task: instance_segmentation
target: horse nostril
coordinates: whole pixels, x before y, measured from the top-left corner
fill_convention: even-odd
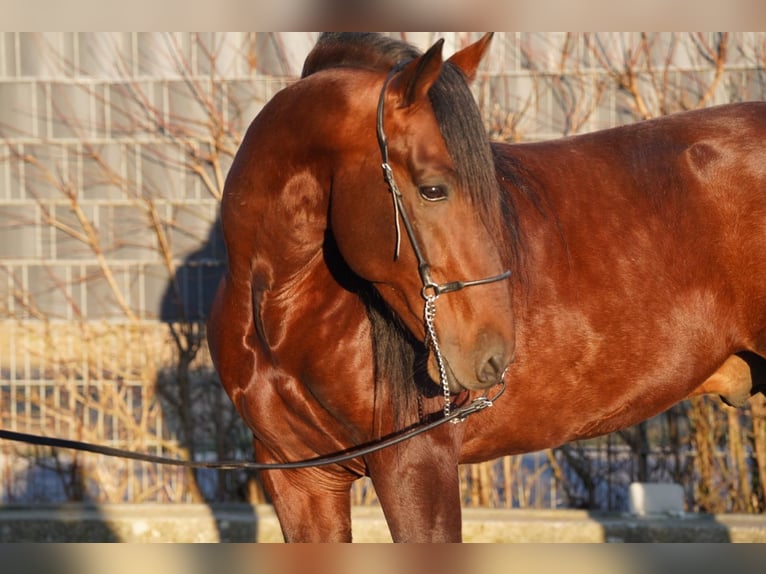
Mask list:
[[[499,383],[505,371],[507,364],[503,353],[494,353],[489,355],[480,368],[478,374],[478,378],[480,382],[488,385]]]

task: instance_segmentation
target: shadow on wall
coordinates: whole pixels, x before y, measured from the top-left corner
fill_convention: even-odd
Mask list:
[[[168,283],[160,304],[159,317],[168,327],[174,343],[175,356],[172,365],[158,373],[157,390],[163,404],[163,412],[168,430],[188,452],[189,458],[194,460],[233,459],[252,460],[252,435],[241,420],[222,387],[208,356],[205,323],[217,288],[225,272],[226,260],[220,217],[218,217],[201,247],[187,256]],[[218,471],[202,469],[189,471],[188,476],[192,498],[196,502],[240,502],[253,500],[253,490],[259,490],[252,472],[225,470]]]
[[[63,488],[63,496],[68,502],[56,505],[30,506],[25,504],[0,507],[2,523],[0,530],[0,543],[5,544],[48,542],[120,542],[120,537],[110,526],[98,504],[90,500],[87,494],[89,490],[84,474],[80,470],[79,464],[75,463],[70,466],[66,478],[56,475],[60,480],[51,485],[53,474],[40,472],[40,468],[34,465],[25,481],[28,486],[38,487],[37,479],[55,488]],[[31,565],[36,562],[27,563],[26,571],[43,571]],[[26,500],[29,495],[23,493],[18,493],[21,500]],[[4,555],[2,562],[5,573],[7,563]],[[66,572],[75,570],[63,569],[59,564],[57,570]],[[61,518],[53,519],[54,515]],[[45,564],[43,559],[41,566]]]
[[[223,390],[208,355],[205,324],[214,296],[226,269],[226,257],[220,218],[217,217],[204,243],[184,259],[168,282],[160,304],[159,319],[166,324],[174,342],[175,356],[171,366],[157,373],[157,392],[163,404],[163,415],[168,432],[177,439],[191,460],[252,460],[252,436]],[[229,522],[217,516],[220,503],[253,502],[261,491],[254,472],[241,470],[190,469],[187,473],[187,481],[192,501],[207,503],[215,517],[220,541],[230,539],[230,534],[220,528]],[[257,518],[251,506],[242,505],[237,511],[248,508],[254,524]]]
[[[211,227],[207,238],[200,248],[189,254],[181,265],[176,268],[174,277],[170,279],[160,303],[159,319],[167,323],[190,322],[205,323],[218,285],[225,272],[226,266],[226,256],[220,217],[219,215]]]
[[[677,516],[664,515],[660,516],[632,517],[616,513],[594,512],[589,512],[588,516],[602,527],[604,542],[621,543],[673,543],[677,542],[700,543],[731,542],[731,536],[728,526],[718,521],[714,515],[694,514],[684,514]]]

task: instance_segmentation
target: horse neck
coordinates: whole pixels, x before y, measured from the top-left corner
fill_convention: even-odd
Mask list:
[[[334,172],[349,152],[343,146],[352,146],[355,138],[344,133],[360,116],[360,112],[349,110],[349,100],[335,95],[319,77],[312,76],[285,89],[271,100],[251,125],[236,156],[228,177],[222,209],[227,246],[242,244],[247,255],[264,274],[270,287],[279,288],[289,284],[303,273],[312,260],[320,255],[326,238],[330,197]],[[374,129],[374,101],[363,102],[368,107],[369,121],[360,122]],[[343,92],[343,86],[333,85],[334,91]]]

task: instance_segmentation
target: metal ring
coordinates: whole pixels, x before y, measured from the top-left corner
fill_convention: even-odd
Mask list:
[[[423,299],[427,300],[432,297],[435,300],[440,296],[441,290],[439,285],[434,283],[427,283],[422,287],[421,291],[421,295]]]

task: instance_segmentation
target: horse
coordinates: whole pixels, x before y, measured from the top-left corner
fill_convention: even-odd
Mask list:
[[[305,61],[301,79],[277,94],[252,121],[227,176],[220,212],[229,265],[212,305],[207,329],[209,349],[224,388],[252,433],[256,462],[277,463],[347,450],[435,418],[504,384],[507,390],[492,406],[460,424],[447,424],[390,447],[336,465],[262,472],[263,485],[273,504],[286,541],[351,541],[350,485],[361,476],[370,477],[394,541],[461,541],[461,513],[458,465],[543,449],[631,426],[696,393],[717,393],[737,405],[765,387],[766,343],[766,152],[761,144],[766,133],[766,103],[744,103],[681,113],[617,128],[545,142],[514,144],[489,142],[469,87],[490,44],[491,33],[443,60],[441,40],[423,53],[402,42],[372,33],[323,34]]]

